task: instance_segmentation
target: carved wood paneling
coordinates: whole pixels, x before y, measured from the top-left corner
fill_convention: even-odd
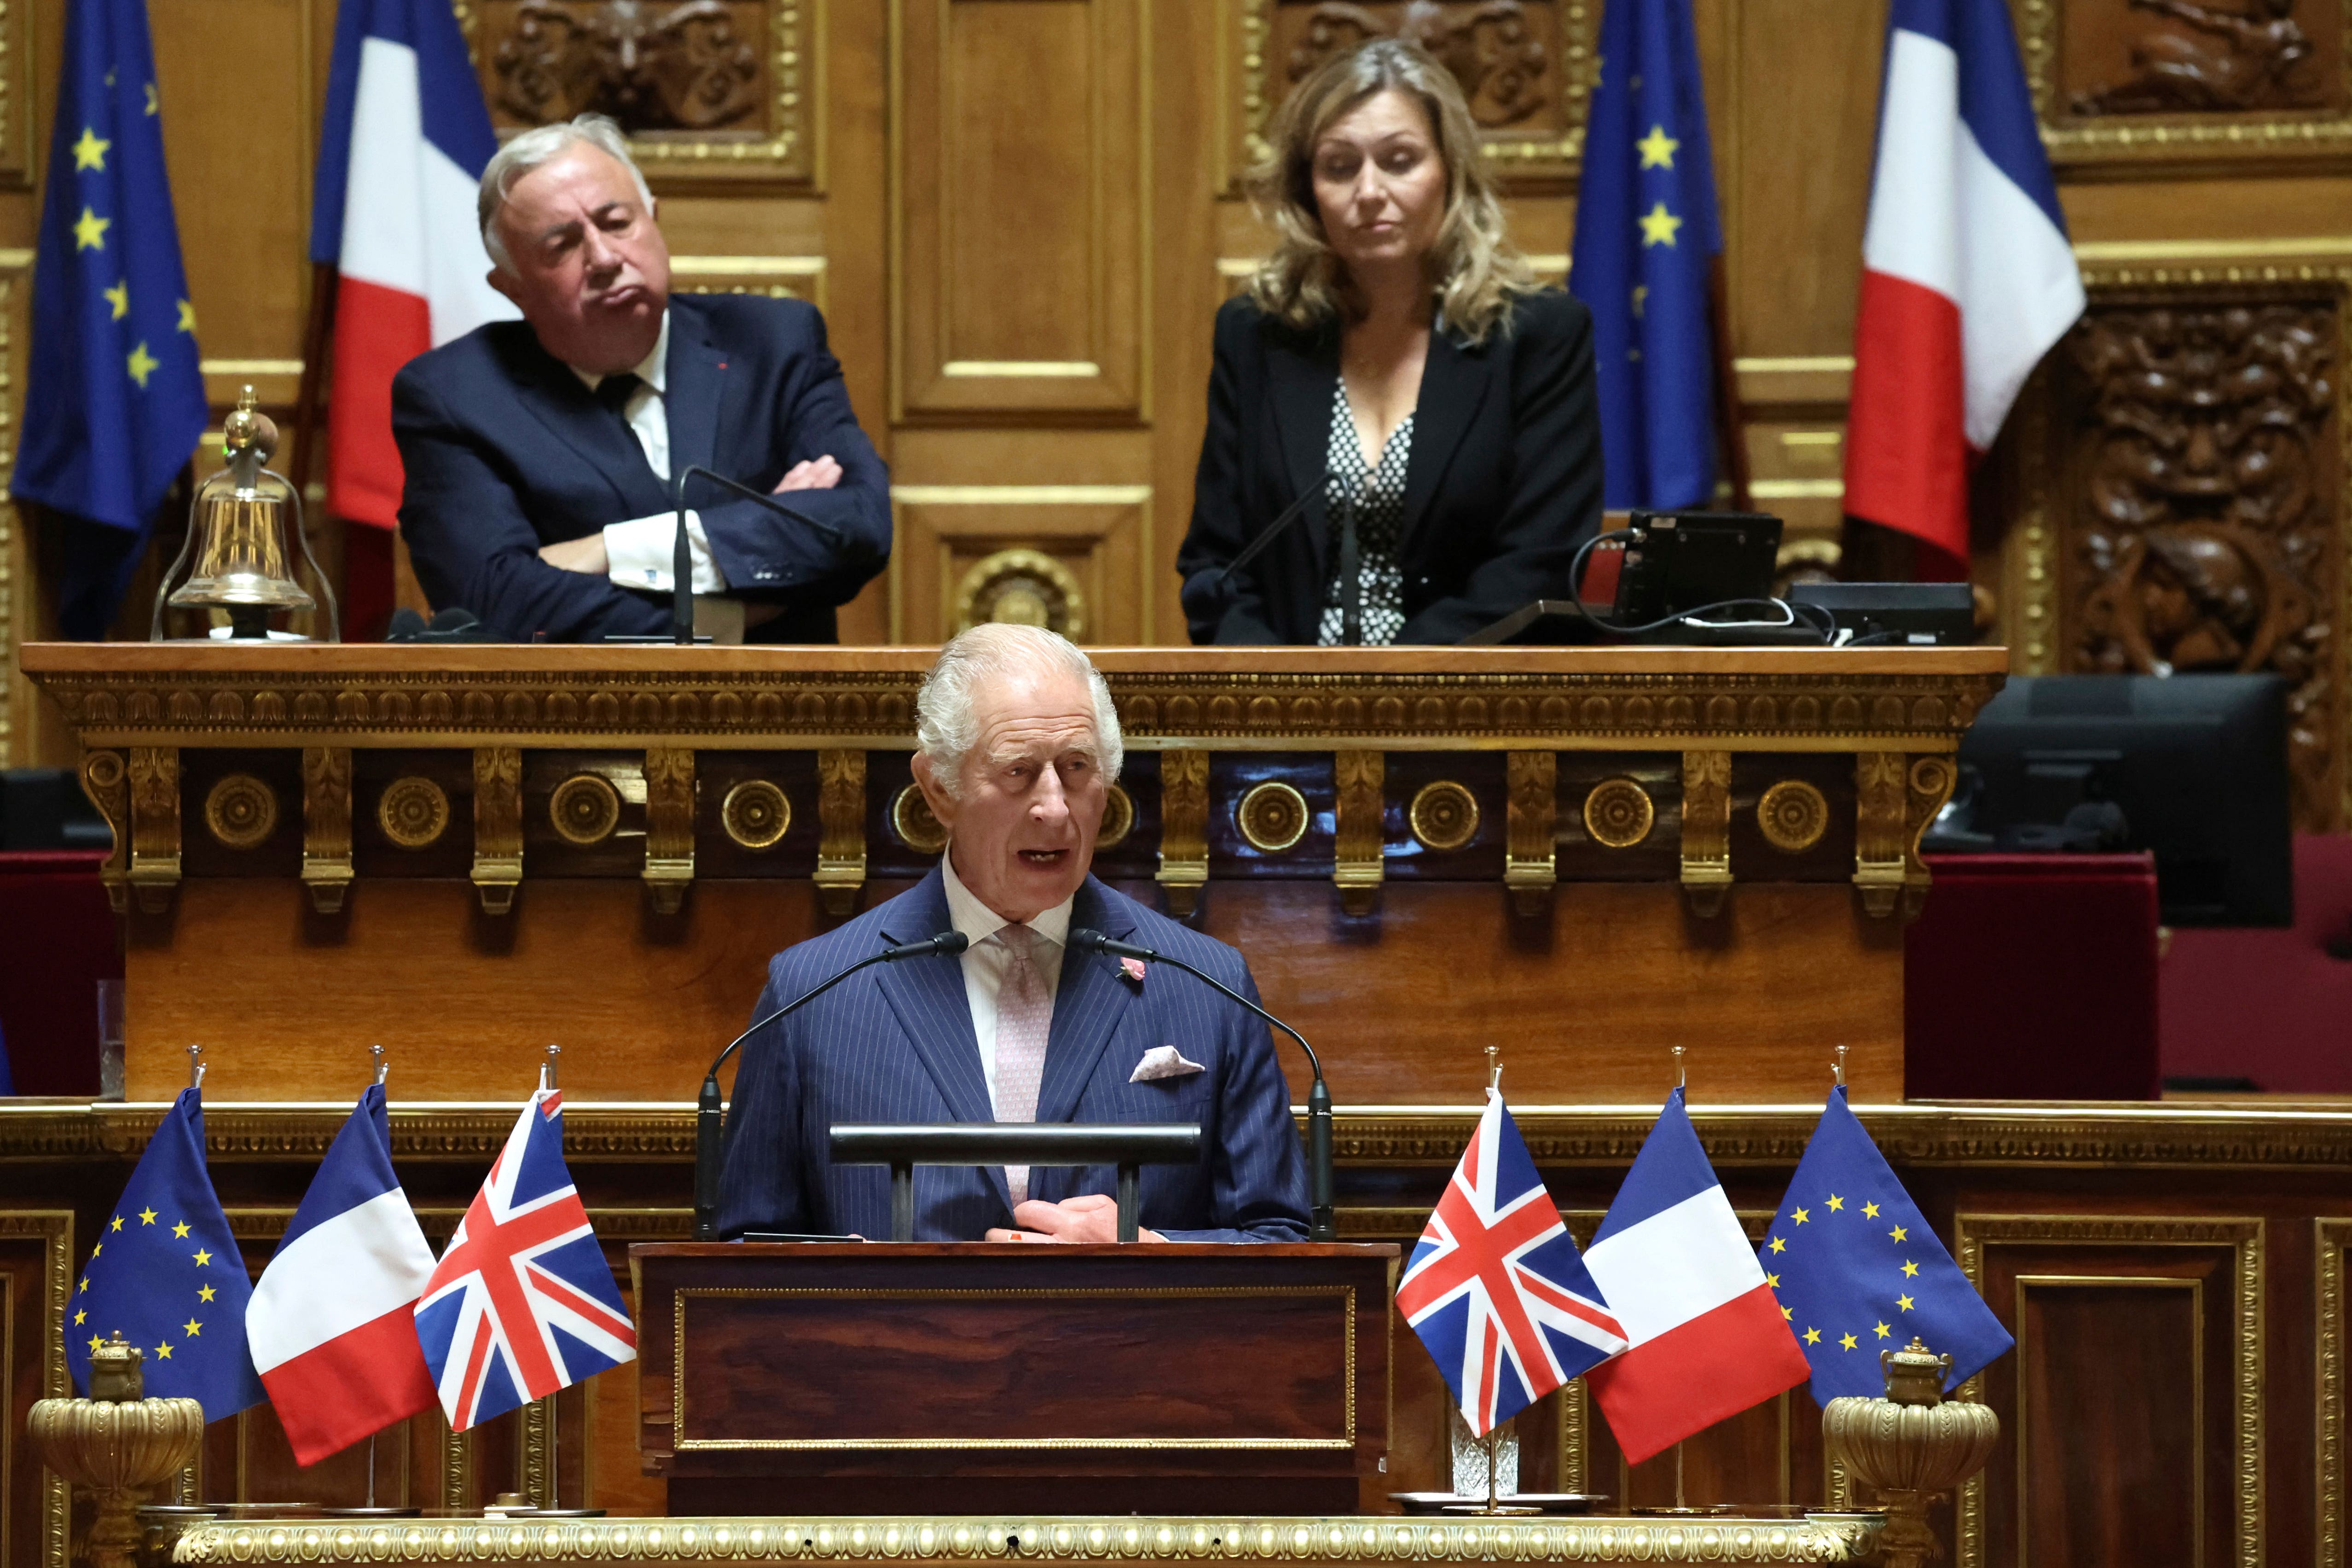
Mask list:
[[[66,1568],[68,1559],[68,1490],[64,1480],[34,1459],[25,1438],[25,1419],[34,1401],[71,1395],[64,1347],[73,1247],[73,1213],[61,1207],[0,1212],[0,1560],[41,1568]]]
[[[898,573],[893,582],[892,632],[896,641],[937,643],[982,620],[1018,620],[1047,624],[1079,642],[1116,645],[1149,643],[1152,558],[1152,492],[1148,486],[1107,485],[915,486],[894,486]]]
[[[812,175],[808,12],[819,0],[476,0],[474,53],[494,125],[503,136],[592,110],[613,116],[628,134],[635,152],[652,176],[802,180]]]
[[[1067,413],[1148,418],[1144,343],[1150,318],[1146,278],[1151,176],[1145,158],[1152,83],[1144,68],[1145,16],[1140,1],[897,0],[894,100],[898,193],[893,402],[905,415]]]
[[[1424,47],[1448,68],[1460,84],[1488,153],[1507,173],[1554,176],[1571,171],[1580,152],[1601,5],[1596,0],[1243,0],[1234,7],[1238,147],[1233,161],[1235,174],[1267,154],[1264,131],[1291,87],[1329,57],[1375,37],[1402,37]]]
[[[2031,84],[2055,158],[2063,162],[2274,159],[2341,155],[2352,142],[2352,78],[2347,78],[2347,38],[2352,35],[2352,7],[2340,0],[2026,0],[2020,12],[2021,42]]]
[[[2011,539],[2012,551],[2049,550],[2055,559],[2026,561],[2023,576],[2056,581],[2055,666],[2065,673],[2273,672],[2287,677],[2294,815],[2304,831],[2329,831],[2344,821],[2346,716],[2343,679],[2347,540],[2343,286],[2224,285],[2104,289],[2052,362],[2052,454],[2043,476],[2027,475],[2027,499],[2051,520]]]

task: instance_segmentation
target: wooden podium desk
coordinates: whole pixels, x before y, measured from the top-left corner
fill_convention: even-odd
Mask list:
[[[346,1100],[365,1044],[386,1045],[404,1102],[512,1099],[551,1040],[565,1045],[563,1086],[575,1101],[683,1100],[751,1011],[770,955],[913,883],[936,861],[940,831],[911,787],[912,695],[933,654],[925,648],[138,644],[30,644],[21,660],[79,737],[84,786],[117,831],[105,881],[127,924],[129,1095],[162,1100],[184,1082],[187,1044],[211,1045],[209,1091],[220,1100]],[[1691,1081],[1721,1103],[1818,1100],[1825,1042],[1845,1042],[1857,1102],[1902,1098],[1902,919],[1927,893],[1917,835],[1953,786],[1951,751],[2007,668],[2004,650],[1325,649],[1096,649],[1119,708],[1129,752],[1097,853],[1099,875],[1244,949],[1268,1003],[1319,1042],[1342,1104],[1468,1104],[1480,1095],[1487,1043],[1505,1043],[1515,1100],[1570,1103],[1654,1102],[1670,1045],[1694,1046]]]
[[[629,1249],[640,1323],[639,1443],[646,1473],[665,1477],[672,1514],[1067,1512],[1346,1513],[1384,1490],[1391,1394],[1390,1308],[1401,1249],[1390,1244],[1013,1246],[971,1243],[641,1244]]]

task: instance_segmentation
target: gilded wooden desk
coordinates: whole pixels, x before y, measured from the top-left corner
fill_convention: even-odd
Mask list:
[[[1927,892],[1917,835],[1953,787],[1951,750],[2006,668],[2001,649],[1872,651],[1118,649],[1095,651],[1119,706],[1129,755],[1097,854],[1100,875],[1244,948],[1270,1002],[1325,1045],[1336,1094],[1355,1104],[1465,1103],[1483,1082],[1483,1046],[1505,1042],[1517,1099],[1638,1102],[1663,1091],[1666,1046],[1695,1046],[1694,1083],[1726,1100],[1810,1098],[1830,1042],[1849,1044],[1857,1099],[1901,1098],[1901,918]],[[118,831],[105,877],[127,919],[131,1094],[159,1098],[184,1078],[184,1047],[205,1040],[221,1098],[338,1098],[369,1042],[387,1045],[404,1098],[460,1099],[516,1094],[546,1041],[562,1041],[575,1098],[682,1098],[754,1002],[768,956],[924,874],[940,838],[909,779],[913,695],[931,653],[915,648],[226,646],[222,644],[30,645],[22,659],[80,737],[84,786]]]

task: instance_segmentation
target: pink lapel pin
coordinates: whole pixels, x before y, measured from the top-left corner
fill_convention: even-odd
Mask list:
[[[1145,965],[1142,960],[1129,956],[1120,958],[1120,967],[1127,979],[1139,986],[1144,981],[1146,971]]]

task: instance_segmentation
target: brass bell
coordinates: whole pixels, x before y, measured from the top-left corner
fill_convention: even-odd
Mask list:
[[[293,578],[285,544],[287,512],[292,510],[292,533],[327,598],[331,641],[341,641],[334,600],[309,550],[299,497],[289,480],[266,467],[278,440],[275,423],[257,411],[254,390],[248,385],[224,427],[225,468],[202,482],[192,502],[187,541],[163,581],[165,590],[192,554],[195,560],[187,580],[166,598],[160,591],[150,635],[162,640],[163,606],[227,612],[232,639],[268,640],[270,612],[316,609],[318,601]]]

